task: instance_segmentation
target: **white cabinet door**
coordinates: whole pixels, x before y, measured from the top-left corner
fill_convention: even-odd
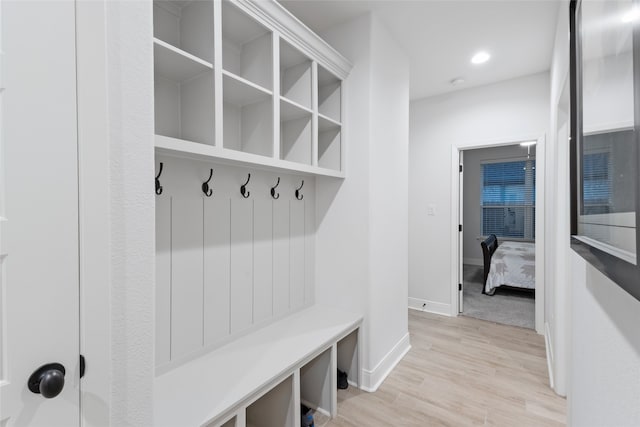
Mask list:
[[[0,343],[0,426],[78,426],[80,385],[79,352],[78,165],[77,160],[75,38],[75,5],[73,1],[45,1],[1,0],[0,8],[0,167]],[[33,372],[51,362],[64,366],[64,376],[60,366],[54,365],[43,374],[39,395],[29,390],[28,381]]]

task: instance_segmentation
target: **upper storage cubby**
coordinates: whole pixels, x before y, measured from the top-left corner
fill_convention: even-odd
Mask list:
[[[154,23],[154,38],[203,60],[210,64],[214,62],[213,0],[176,1],[162,0],[154,0],[153,22]]]
[[[308,109],[312,109],[312,61],[305,55],[285,41],[281,39],[280,44],[280,80],[281,96]]]
[[[157,152],[166,155],[263,168],[287,172],[343,178],[345,142],[344,117],[341,108],[343,83],[352,68],[349,62],[275,1],[251,0],[153,0],[154,24],[155,142]]]
[[[154,5],[154,72],[155,130],[156,134],[189,141],[213,145],[215,132],[214,117],[214,93],[213,48],[214,44],[213,23],[213,1],[163,1],[155,0]]]
[[[317,79],[318,83],[318,111],[319,115],[341,124],[341,89],[342,83],[340,79],[322,67],[318,65],[318,75]]]
[[[226,71],[264,88],[271,90],[273,86],[273,51],[272,32],[242,11],[230,0],[222,0],[222,67]]]
[[[261,87],[225,71],[223,73],[223,100],[224,104],[223,115],[223,144],[224,148],[266,156],[273,156],[273,110],[272,93]]]

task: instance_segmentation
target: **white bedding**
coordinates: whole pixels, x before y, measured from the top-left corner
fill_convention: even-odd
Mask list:
[[[506,241],[500,244],[494,253],[491,259],[490,269],[485,286],[485,292],[491,295],[495,292],[495,288],[504,285],[529,289],[535,289],[535,244],[531,243]]]

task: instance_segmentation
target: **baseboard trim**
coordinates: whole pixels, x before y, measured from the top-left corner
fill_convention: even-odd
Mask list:
[[[408,300],[408,305],[410,309],[448,316],[451,317],[451,305],[417,298],[409,297]]]
[[[380,386],[386,378],[407,353],[411,349],[409,332],[407,332],[399,341],[372,370],[363,369],[362,374],[361,389],[368,392],[375,392]]]
[[[544,335],[545,340],[546,356],[548,368],[548,371],[550,386],[555,391],[554,375],[553,368],[554,363],[553,362],[553,351],[552,344],[551,335],[548,322],[545,322]]]
[[[484,266],[484,262],[483,259],[477,258],[464,258],[463,261],[464,264],[472,265],[477,266]]]

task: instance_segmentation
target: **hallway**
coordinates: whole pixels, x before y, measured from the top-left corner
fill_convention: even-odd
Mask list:
[[[465,317],[452,318],[409,310],[409,327],[412,348],[375,394],[370,394],[351,388],[339,391],[339,416],[327,426],[416,426],[433,425],[560,426],[566,423],[566,401],[549,388],[543,337],[528,329],[502,325]]]

